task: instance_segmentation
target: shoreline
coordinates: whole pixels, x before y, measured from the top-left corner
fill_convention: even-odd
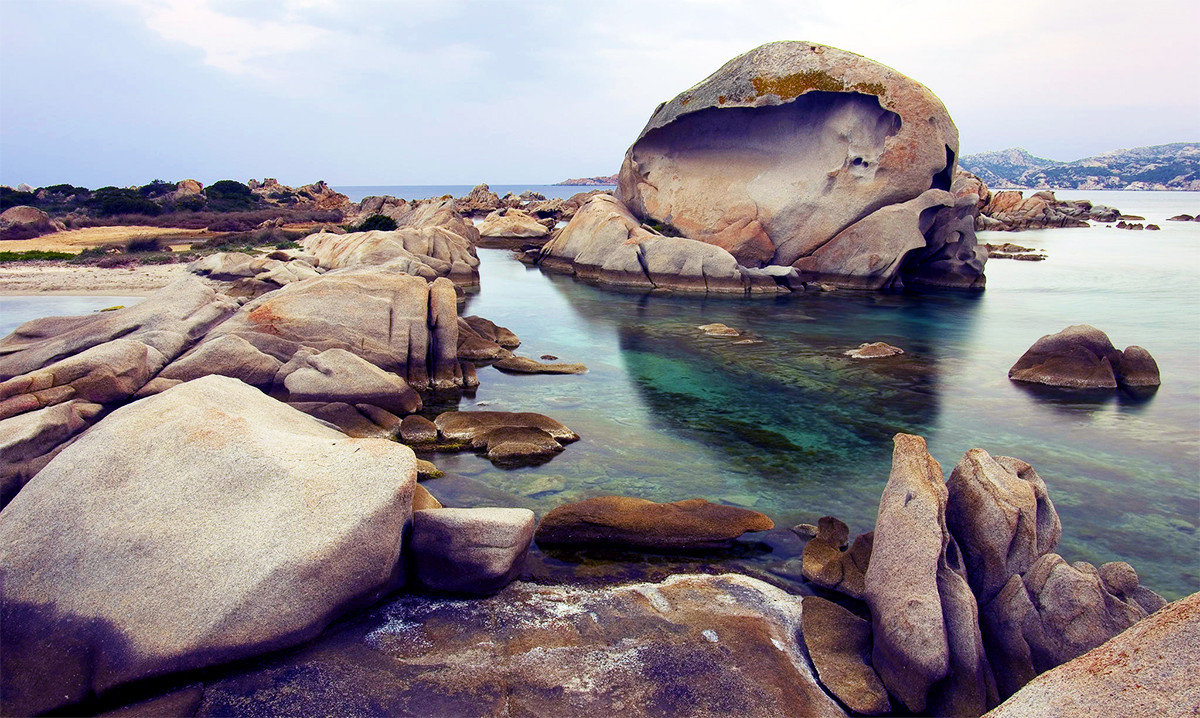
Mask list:
[[[29,262],[0,264],[0,296],[146,296],[184,276],[191,276],[185,263],[112,268],[66,265],[60,262],[48,262],[41,266],[31,266]]]

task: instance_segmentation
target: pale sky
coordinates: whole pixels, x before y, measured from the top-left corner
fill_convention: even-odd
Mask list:
[[[1002,2],[899,0],[606,0],[602,2],[443,0],[0,0],[0,183],[122,185],[191,178],[203,181],[273,177],[293,186],[323,179],[335,185],[551,183],[569,177],[616,173],[624,153],[657,105],[702,79],[730,58],[774,40],[809,40],[863,54],[923,82],[942,99],[959,128],[962,154],[1018,146],[1052,159],[1071,160],[1118,148],[1200,140],[1199,3],[1195,0],[1006,0]]]

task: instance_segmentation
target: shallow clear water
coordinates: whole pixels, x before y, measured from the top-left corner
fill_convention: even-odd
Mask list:
[[[347,195],[352,202],[358,202],[368,196],[392,196],[405,199],[420,199],[441,197],[448,194],[457,197],[463,197],[473,189],[473,185],[410,185],[392,186],[336,186],[335,190]],[[509,193],[519,195],[527,190],[539,193],[548,198],[568,198],[578,193],[596,190],[613,191],[615,186],[586,186],[530,184],[489,184],[490,190],[501,197]]]
[[[923,435],[947,474],[971,446],[1028,460],[1046,481],[1064,523],[1060,552],[1069,560],[1130,562],[1148,585],[1171,599],[1200,589],[1200,225],[1162,221],[1175,214],[1200,212],[1200,193],[1100,192],[1058,192],[1115,206],[1163,226],[1159,233],[1095,227],[984,235],[980,241],[1009,241],[1046,250],[1047,262],[988,261],[986,292],[888,295],[846,292],[748,300],[618,294],[523,266],[502,250],[480,250],[482,284],[463,309],[509,327],[524,340],[518,354],[585,362],[591,371],[581,376],[516,376],[481,367],[479,392],[453,406],[542,412],[562,421],[584,437],[546,465],[506,471],[471,453],[431,457],[454,476],[427,482],[429,490],[456,505],[525,505],[542,513],[559,504],[601,494],[625,494],[663,501],[702,497],[763,511],[783,527],[833,513],[858,532],[870,530],[890,466],[891,436],[900,431]],[[1079,397],[1030,391],[1007,380],[1007,369],[1037,338],[1075,323],[1094,323],[1120,347],[1135,343],[1150,350],[1160,365],[1164,385],[1149,401],[1137,402],[1115,395]],[[138,300],[118,297],[1,297],[0,335],[36,316],[85,312]],[[867,362],[849,360],[840,353],[865,341],[885,341],[905,349],[903,357]],[[712,322],[729,324],[763,341],[749,346],[705,335],[695,327]]]
[[[989,261],[986,292],[888,295],[846,292],[751,300],[618,294],[520,265],[502,250],[480,250],[482,285],[462,313],[482,315],[514,330],[524,340],[518,354],[584,362],[592,370],[583,376],[513,376],[481,368],[479,393],[459,407],[541,411],[566,423],[584,438],[544,466],[504,471],[471,454],[435,456],[438,465],[515,495],[539,511],[590,496],[617,493],[664,501],[698,496],[763,511],[785,526],[833,513],[859,531],[870,530],[890,466],[891,436],[900,431],[923,435],[947,475],[968,448],[1027,459],[1047,482],[1065,527],[1059,551],[1069,560],[1130,562],[1147,585],[1172,598],[1200,589],[1200,472],[1200,225],[1162,221],[1176,213],[1200,211],[1200,193],[1092,192],[1068,193],[1145,216],[1164,228],[1157,233],[1091,227],[985,235],[981,241],[1010,241],[1047,250],[1047,262]],[[1153,352],[1162,372],[1163,387],[1144,403],[1111,394],[1083,398],[1026,389],[1007,380],[1007,369],[1038,337],[1079,322],[1105,330],[1119,347],[1137,343]],[[853,361],[840,354],[864,341],[886,341],[907,351],[896,360]],[[705,336],[696,326],[712,322],[726,323],[764,341],[736,346],[731,339]]]

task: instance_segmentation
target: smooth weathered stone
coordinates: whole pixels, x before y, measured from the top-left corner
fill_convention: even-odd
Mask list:
[[[497,361],[493,364],[496,368],[507,372],[525,374],[583,374],[587,372],[587,367],[580,363],[543,363],[527,357],[511,357]]]
[[[226,335],[240,336],[261,351],[286,362],[304,347],[319,352],[335,348],[349,351],[383,370],[399,374],[412,389],[460,387],[463,381],[456,354],[458,322],[454,301],[446,301],[446,290],[454,291],[448,280],[440,279],[432,283],[389,266],[335,270],[315,278],[293,283],[253,300],[208,335],[207,341]]]
[[[1156,387],[1161,384],[1159,369],[1155,361],[1148,351],[1139,346],[1131,345],[1124,350],[1117,362],[1115,369],[1117,380],[1121,385],[1135,388]]]
[[[442,504],[423,486],[419,483],[414,486],[412,509],[414,513],[421,510],[430,509],[439,509],[443,508]],[[420,479],[420,466],[418,463],[418,476]]]
[[[1096,568],[1086,563],[1068,564],[1061,556],[1052,553],[1041,556],[1023,576],[1013,576],[992,601],[983,607],[980,617],[989,640],[989,654],[995,667],[1001,697],[1009,696],[1038,674],[1060,665],[1092,649],[1145,617],[1147,613],[1136,600],[1123,598],[1109,590]]]
[[[416,568],[416,580],[426,588],[437,591],[485,595],[497,592],[514,579],[520,571],[533,537],[535,521],[532,510],[516,508],[474,508],[454,509],[439,508],[414,511],[411,548]]]
[[[239,307],[235,301],[215,291],[197,278],[189,277],[175,282],[152,294],[137,304],[118,310],[74,317],[49,317],[26,322],[0,341],[0,381],[28,373],[114,339],[135,340],[154,348],[168,360],[172,360],[211,328],[232,314]]]
[[[871,644],[871,623],[832,602],[815,596],[808,596],[803,599],[802,625],[804,641],[820,682],[851,710],[863,715],[880,715],[892,711],[886,690],[870,664]]]
[[[1008,372],[1011,380],[1074,388],[1117,388],[1115,367],[1121,356],[1105,333],[1089,325],[1073,325],[1058,333],[1041,337],[1018,360]]]
[[[549,232],[546,226],[542,224],[527,212],[520,209],[510,208],[502,208],[494,211],[487,215],[478,227],[481,236],[499,238],[536,238],[545,237]]]
[[[227,335],[201,344],[164,368],[156,378],[186,381],[213,374],[233,377],[253,386],[269,388],[282,364],[278,359],[260,351],[242,337]]]
[[[1101,712],[1106,715],[1132,718],[1146,716],[1189,716],[1200,712],[1200,672],[1195,671],[1200,662],[1200,596],[1199,592],[1173,603],[1086,653],[1039,676],[998,707],[985,715],[990,718],[1091,718]]]
[[[869,566],[874,536],[873,532],[864,533],[856,537],[848,551],[842,549],[848,538],[848,529],[845,524],[831,517],[823,517],[814,537],[806,543],[802,557],[802,575],[808,580],[822,587],[838,591],[854,598],[863,599],[865,595],[865,574]]]
[[[436,442],[438,435],[437,428],[432,421],[422,416],[414,414],[403,418],[399,431],[399,437],[405,444],[419,444]]]
[[[982,449],[972,449],[966,452],[947,482],[948,496],[946,522],[962,551],[969,582],[980,604],[987,604],[1014,575],[1024,575],[1038,558],[1054,550],[1062,533],[1061,523],[1050,499],[1044,482],[1028,463],[1008,457],[992,457]]]
[[[514,583],[494,597],[465,601],[399,595],[366,625],[272,659],[263,667],[207,685],[199,716],[240,714],[493,716],[498,715],[578,716],[689,716],[693,718],[764,716],[845,717],[845,713],[818,685],[800,644],[802,604],[796,597],[750,577],[679,575],[662,582],[598,588]]]
[[[575,441],[580,437],[564,425],[545,415],[528,412],[473,411],[469,412],[452,411],[441,414],[433,421],[443,438],[454,442],[467,442],[475,448],[486,448],[488,434],[497,428],[532,428],[541,430],[561,443]]]
[[[769,276],[747,273],[730,253],[719,247],[683,237],[665,236],[644,228],[622,203],[610,195],[600,194],[592,197],[556,236],[541,249],[538,262],[541,266],[551,270],[568,271],[583,279],[611,286],[670,290],[686,292],[732,293],[738,294],[787,292]]]
[[[444,276],[459,284],[478,284],[478,261],[474,244],[479,235],[458,217],[457,223],[447,217],[442,217],[450,223],[442,225],[401,227],[394,231],[373,231],[338,234],[323,232],[306,237],[300,243],[307,252],[318,258],[321,266],[332,269],[354,267],[373,267],[386,265],[401,271],[430,280]]]
[[[617,496],[605,496],[557,507],[543,517],[535,538],[541,546],[576,546],[605,545],[654,550],[701,550],[725,548],[745,532],[769,530],[775,526],[767,516],[755,511],[711,503],[703,499],[691,499],[670,503],[657,503],[638,498]]]
[[[883,208],[914,200],[928,190],[949,191],[956,161],[959,133],[935,94],[915,81],[859,55],[807,42],[773,42],[745,53],[657,109],[626,155],[619,177],[618,196],[640,220],[668,226],[678,234],[725,248],[744,266],[791,265],[821,249],[843,230]],[[884,264],[904,265],[904,252],[926,247],[925,243],[897,248],[882,240],[877,253]],[[821,273],[860,284],[857,268],[841,272],[831,263]],[[975,260],[973,229],[961,242],[971,246],[968,262]]]
[[[486,437],[486,454],[489,460],[499,465],[510,466],[541,462],[563,451],[563,446],[547,432],[537,428],[527,427],[500,427],[489,432]]]
[[[135,680],[212,665],[293,645],[313,637],[340,612],[371,601],[403,580],[398,564],[402,532],[412,501],[416,462],[410,449],[388,441],[351,439],[233,379],[211,375],[118,409],[61,452],[0,513],[0,572],[5,648],[0,694],[5,714],[30,714],[57,708]]]
[[[345,349],[334,348],[318,353],[303,351],[298,353],[280,373],[287,372],[283,379],[283,385],[287,390],[289,402],[324,402],[373,405],[396,414],[405,415],[420,410],[422,404],[420,396],[408,386],[404,380],[395,374],[381,369]]]
[[[957,543],[947,530],[945,515],[948,494],[939,464],[930,456],[922,437],[898,433],[895,437],[891,474],[881,497],[870,562],[865,577],[865,597],[871,611],[873,632],[872,664],[892,695],[900,699],[909,710],[919,713],[928,709],[937,714],[979,714],[996,701],[993,673],[986,656],[978,620],[978,607],[967,583]]]
[[[512,331],[485,318],[473,315],[461,317],[462,322],[466,323],[474,333],[507,349],[515,349],[521,344],[520,339]]]
[[[0,508],[7,504],[26,482],[34,476],[49,461],[48,457],[62,444],[88,427],[103,408],[98,404],[81,401],[71,401],[0,420]]]

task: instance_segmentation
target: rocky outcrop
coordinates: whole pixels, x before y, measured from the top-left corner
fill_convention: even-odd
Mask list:
[[[1123,352],[1117,351],[1105,333],[1089,325],[1073,325],[1056,334],[1043,336],[1028,349],[1009,370],[1009,379],[1016,381],[1076,389],[1114,389],[1120,386],[1133,390],[1157,387],[1160,383],[1158,367],[1149,353],[1140,347],[1130,346]]]
[[[101,405],[87,401],[75,400],[28,412],[0,421],[0,508],[7,504],[25,484],[53,458],[67,441],[87,428],[104,409]]]
[[[982,208],[981,214],[993,220],[978,228],[984,229],[1010,231],[1062,227],[1087,227],[1088,212],[1083,212],[1083,218],[1076,216],[1078,209],[1073,207],[1069,210],[1055,199],[1053,192],[1047,191],[1039,191],[1025,199],[1020,191],[1007,190],[995,193],[987,204]]]
[[[398,562],[403,527],[411,507],[416,470],[412,451],[389,441],[351,439],[233,379],[208,376],[116,410],[55,457],[0,513],[0,574],[5,642],[0,700],[5,714],[30,714],[58,708],[132,681],[271,651],[310,639],[343,610],[371,601],[403,579]]]
[[[865,599],[865,574],[869,566],[874,537],[873,532],[859,535],[847,551],[848,527],[835,517],[823,517],[819,522],[816,533],[805,545],[802,556],[802,574],[806,579],[819,586],[836,591],[857,599]]]
[[[229,293],[239,295],[256,296],[294,282],[318,276],[323,270],[306,261],[295,259],[284,260],[267,257],[257,257],[238,252],[219,252],[193,261],[188,266],[189,272],[215,280],[234,283]]]
[[[323,180],[296,188],[289,187],[281,184],[274,178],[265,178],[263,182],[251,179],[247,184],[253,194],[264,203],[292,207],[301,207],[317,210],[332,210],[347,211],[353,206],[348,197],[332,189]]]
[[[751,273],[739,266],[733,255],[719,247],[683,237],[667,237],[644,228],[621,203],[610,195],[600,194],[593,197],[556,236],[541,249],[538,260],[541,266],[550,270],[570,272],[582,279],[605,285],[646,289],[668,289],[676,291],[744,294],[749,293],[772,293],[783,291],[769,275]]]
[[[210,333],[205,341],[234,335],[282,362],[290,361],[301,349],[316,350],[343,349],[386,371],[399,375],[412,389],[463,387],[466,378],[457,358],[458,322],[454,286],[444,277],[431,283],[390,265],[345,269],[284,287],[246,304],[238,312]]]
[[[513,208],[506,208],[496,210],[487,215],[478,227],[481,236],[496,238],[540,238],[549,235],[549,229],[526,211]]]
[[[692,499],[670,503],[657,503],[633,497],[605,496],[557,507],[543,517],[536,534],[539,546],[580,546],[601,545],[659,551],[727,549],[739,536],[748,531],[764,531],[774,527],[773,521],[761,513],[735,507],[711,503],[703,499]]]
[[[378,214],[388,217],[395,221],[398,229],[433,227],[442,227],[461,237],[473,246],[479,239],[478,231],[470,220],[463,217],[456,209],[454,200],[448,197],[437,199],[408,201],[389,196],[371,196],[364,199],[348,211],[347,221],[353,224],[359,224],[368,217]]]
[[[1193,594],[1172,604],[1086,653],[1039,676],[998,707],[986,714],[986,718],[1091,718],[1101,706],[1109,716],[1185,716],[1200,710],[1200,678],[1194,668],[1200,661],[1200,594]]]
[[[871,644],[871,623],[832,602],[815,596],[808,596],[803,599],[802,625],[804,642],[821,683],[852,711],[865,715],[881,715],[891,712],[891,705],[885,688],[870,664]]]
[[[730,716],[766,716],[845,717],[845,712],[819,687],[800,641],[802,605],[796,598],[768,584],[742,575],[676,575],[662,582],[595,588],[514,583],[496,596],[470,601],[401,597],[367,619],[367,624],[303,650],[284,654],[247,673],[206,684],[199,716],[236,714],[421,715],[480,716],[514,714],[552,716],[660,715],[711,718]]]
[[[891,475],[881,498],[870,563],[865,576],[865,595],[872,614],[873,641],[872,664],[891,693],[910,710],[918,713],[928,710],[939,715],[979,715],[996,702],[995,684],[979,630],[977,605],[966,580],[957,543],[947,530],[945,515],[948,494],[939,465],[927,452],[924,440],[914,435],[896,434]]]
[[[1008,457],[993,457],[981,449],[970,449],[953,471],[948,482],[947,525],[961,548],[969,582],[978,601],[987,605],[1012,576],[1026,573],[1038,558],[1055,550],[1062,533],[1061,524],[1044,482],[1028,463]]]
[[[496,593],[514,579],[520,571],[533,537],[535,521],[533,512],[527,509],[511,508],[485,508],[451,509],[440,508],[414,512],[411,542],[417,582],[425,588],[436,591],[484,595]]]
[[[60,221],[54,220],[46,213],[34,207],[23,205],[17,205],[9,208],[0,213],[0,239],[24,239],[64,230],[65,226]]]
[[[322,267],[337,268],[377,266],[387,265],[431,281],[439,277],[447,277],[459,285],[478,285],[478,260],[473,241],[444,225],[399,228],[393,231],[374,231],[339,234],[323,232],[308,236],[300,242],[305,251],[317,257]]]
[[[466,216],[473,216],[486,215],[500,208],[501,201],[498,195],[490,190],[488,184],[481,184],[474,187],[466,196],[456,199],[454,203],[454,210]]]

